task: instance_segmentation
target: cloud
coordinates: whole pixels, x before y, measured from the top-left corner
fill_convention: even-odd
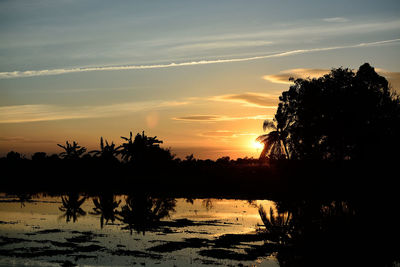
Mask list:
[[[236,94],[232,94],[226,95],[216,96],[210,99],[217,101],[220,101],[235,102],[244,104],[245,106],[263,108],[276,108],[278,101],[278,96],[266,94],[247,92],[248,93]]]
[[[332,70],[328,69],[317,69],[299,68],[297,69],[290,69],[281,71],[279,74],[267,75],[263,76],[263,79],[267,80],[274,83],[293,84],[289,80],[290,77],[297,78],[303,78],[301,79],[310,78],[317,78],[329,73]],[[384,76],[395,90],[400,91],[400,72],[393,72],[378,68],[374,68],[379,75]]]
[[[189,115],[191,116],[186,116],[171,118],[174,120],[182,121],[207,122],[229,121],[240,120],[260,120],[271,119],[272,116],[261,115],[236,117],[234,116],[214,115]]]
[[[255,136],[258,134],[252,133],[244,133],[232,131],[222,130],[219,130],[215,131],[211,131],[202,133],[199,135],[206,137],[215,137],[217,138],[222,137],[226,138],[231,137],[233,138],[241,136]]]
[[[341,23],[348,22],[349,20],[349,19],[341,17],[333,17],[329,18],[325,18],[322,20],[326,22],[337,23]]]
[[[235,136],[235,132],[231,131],[220,130],[218,131],[212,131],[201,133],[201,136],[210,137],[233,137]]]
[[[29,139],[22,137],[17,136],[7,137],[1,137],[0,135],[0,142],[4,142],[8,143],[12,142],[23,143],[56,143],[56,141],[52,140],[45,140],[33,139]]]
[[[299,68],[297,69],[290,69],[281,71],[279,74],[267,75],[263,76],[263,79],[275,83],[291,84],[292,82],[289,81],[289,78],[304,78],[302,79],[309,78],[313,78],[320,77],[330,72],[330,70],[328,69],[315,69]]]
[[[250,61],[288,56],[308,53],[344,49],[373,46],[377,46],[400,42],[400,39],[391,39],[393,40],[388,40],[350,45],[342,46],[337,46],[317,48],[294,50],[265,55],[241,58],[220,59],[214,60],[205,60],[175,63],[147,65],[136,65],[114,66],[83,67],[77,68],[61,69],[39,70],[16,71],[4,72],[0,72],[0,79],[15,78],[32,77],[54,75],[99,71],[108,71],[131,70],[158,69],[162,68],[181,67],[200,65],[239,62]]]
[[[189,102],[159,101],[149,101],[145,102],[136,102],[96,106],[83,106],[73,107],[49,105],[24,105],[6,106],[0,107],[0,123],[20,123],[29,122],[48,121],[70,119],[97,118],[118,116],[127,114],[131,112],[135,112],[145,110],[152,110],[162,108],[178,106],[187,104]]]
[[[171,50],[186,50],[184,51],[191,50],[203,50],[220,49],[233,48],[254,47],[265,46],[273,44],[273,42],[271,41],[259,40],[232,40],[230,41],[222,41],[204,42],[187,44],[179,45],[172,47]]]
[[[211,47],[214,43],[234,43],[258,41],[275,39],[272,43],[277,43],[280,41],[275,38],[284,38],[285,40],[289,37],[297,38],[297,36],[329,36],[358,33],[379,32],[387,30],[395,30],[400,28],[400,20],[394,20],[390,21],[368,22],[341,24],[322,24],[320,23],[316,25],[300,26],[297,22],[290,25],[284,25],[284,27],[277,27],[262,31],[256,32],[247,32],[223,34],[205,36],[201,36],[194,39],[193,36],[182,38],[165,38],[158,40],[154,40],[150,42],[145,42],[145,46],[154,46],[159,48],[163,46],[175,47],[195,45],[199,44],[199,48],[201,48],[201,44],[210,44]],[[336,17],[338,18],[324,18],[328,20],[346,20],[346,18]]]

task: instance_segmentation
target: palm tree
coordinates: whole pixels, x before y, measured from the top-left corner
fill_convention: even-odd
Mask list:
[[[115,156],[118,154],[121,147],[116,147],[116,145],[112,142],[110,145],[106,139],[105,142],[105,146],[104,143],[103,139],[101,136],[100,143],[100,150],[95,150],[88,152],[94,155],[96,157],[98,157],[102,159],[110,161],[114,161],[116,158]]]
[[[72,145],[67,141],[66,140],[66,145],[57,144],[57,145],[65,150],[65,151],[60,153],[59,156],[65,159],[76,159],[80,158],[86,151],[86,148],[84,147],[79,146],[77,142],[73,141]]]
[[[129,138],[120,136],[123,139],[128,142],[122,144],[120,154],[122,155],[122,159],[127,162],[131,162],[135,161],[138,162],[142,162],[150,155],[155,151],[160,149],[159,144],[164,142],[157,139],[157,136],[153,137],[149,137],[145,135],[143,130],[142,135],[138,134],[136,135],[134,141],[132,138],[132,132],[130,132]]]
[[[79,194],[77,193],[71,193],[66,196],[61,197],[62,201],[62,205],[63,206],[59,207],[59,210],[64,212],[64,214],[60,217],[64,217],[66,218],[66,222],[69,222],[72,217],[73,222],[76,222],[78,217],[87,215],[86,214],[86,213],[81,207],[81,205],[85,202],[86,198],[86,197],[79,199]]]
[[[264,147],[260,155],[260,159],[263,159],[267,157],[267,155],[271,155],[276,158],[280,158],[284,156],[288,159],[290,158],[286,143],[286,139],[288,135],[287,130],[283,127],[279,127],[279,123],[276,123],[272,121],[265,120],[263,124],[263,130],[271,129],[274,131],[271,131],[267,134],[262,135],[256,138],[256,142],[257,141],[264,144]]]
[[[93,202],[95,206],[93,209],[95,211],[90,213],[90,214],[95,215],[101,215],[100,220],[100,224],[101,228],[103,228],[104,222],[104,220],[106,225],[110,221],[110,219],[113,224],[116,218],[116,210],[121,202],[121,200],[117,201],[116,200],[114,195],[112,194],[103,194],[99,196],[101,197],[95,198],[94,197]]]

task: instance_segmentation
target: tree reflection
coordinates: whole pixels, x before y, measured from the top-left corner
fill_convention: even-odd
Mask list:
[[[265,234],[267,235],[269,240],[276,242],[280,244],[287,244],[291,237],[292,223],[291,217],[291,213],[287,212],[275,212],[271,206],[269,214],[264,210],[263,206],[259,206],[259,213],[265,227],[264,235]]]
[[[94,212],[89,213],[95,215],[100,215],[100,225],[102,229],[104,225],[104,220],[106,225],[110,220],[113,224],[117,215],[117,214],[116,210],[121,202],[121,200],[117,201],[116,200],[114,194],[110,193],[105,193],[96,198],[93,198],[93,202],[95,206],[94,209],[93,207]]]
[[[130,230],[131,234],[134,229],[137,233],[141,233],[145,234],[145,231],[150,229],[155,228],[161,219],[169,216],[171,212],[175,211],[176,200],[173,198],[156,198],[143,194],[138,194],[136,195],[128,195],[125,200],[126,204],[122,207],[120,212],[118,212],[119,218],[121,221],[127,224],[125,228]]]
[[[72,222],[76,222],[80,216],[85,216],[86,212],[81,208],[81,206],[85,201],[88,198],[84,197],[80,198],[79,194],[77,193],[70,193],[66,196],[62,196],[61,198],[62,202],[62,206],[59,207],[59,210],[64,212],[65,213],[61,215],[61,218],[66,218],[66,222],[70,222],[72,217]]]
[[[21,208],[25,207],[25,202],[31,202],[32,200],[33,194],[29,193],[20,193],[18,194],[17,195],[19,203],[20,201]]]
[[[362,265],[375,266],[389,265],[399,259],[398,253],[392,244],[398,239],[398,232],[396,222],[385,219],[387,208],[393,205],[381,206],[379,210],[375,204],[366,205],[362,203],[353,201],[301,201],[276,201],[276,212],[271,208],[269,214],[260,206],[259,211],[260,215],[265,227],[266,243],[272,242],[276,244],[277,256],[280,266],[358,266]],[[375,216],[379,211],[381,215]]]

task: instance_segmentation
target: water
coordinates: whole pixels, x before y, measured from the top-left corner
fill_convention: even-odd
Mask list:
[[[252,253],[269,242],[260,237],[259,232],[264,226],[258,211],[261,205],[266,210],[275,209],[274,202],[266,200],[256,200],[252,201],[225,199],[210,199],[158,198],[142,195],[107,195],[91,197],[75,194],[61,196],[35,195],[21,195],[17,196],[2,194],[0,198],[0,266],[121,266],[142,265],[185,266],[189,265],[198,266],[202,265],[213,266],[218,265],[229,266],[279,266],[275,252]]]

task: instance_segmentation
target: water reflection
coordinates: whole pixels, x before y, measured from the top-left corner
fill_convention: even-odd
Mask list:
[[[20,208],[21,194],[12,199],[0,200],[0,266],[2,258],[20,258],[25,260],[35,254],[39,261],[48,260],[37,255],[55,255],[61,259],[59,262],[70,261],[77,265],[82,264],[95,265],[101,262],[107,265],[129,265],[132,258],[136,260],[152,258],[148,264],[165,263],[171,265],[175,264],[171,259],[183,257],[178,265],[186,265],[189,261],[197,265],[205,264],[218,265],[252,265],[261,263],[284,266],[380,266],[389,265],[399,260],[399,254],[395,244],[399,236],[398,221],[392,216],[396,206],[394,202],[381,203],[360,201],[285,200],[268,201],[250,200],[200,199],[191,198],[181,199],[154,196],[143,193],[130,194],[121,196],[106,192],[95,196],[84,195],[73,193],[48,199],[35,196]],[[67,224],[49,218],[58,217],[61,212]],[[15,210],[26,210],[27,216],[17,216]],[[46,206],[54,208],[46,218]],[[34,217],[35,209],[43,208]],[[100,223],[100,227],[92,228]],[[86,216],[88,210],[91,216]],[[20,230],[25,227],[25,232]]]
[[[116,209],[120,206],[121,200],[116,201],[116,199],[113,193],[104,193],[97,197],[93,198],[93,203],[95,207],[93,208],[93,212],[90,212],[90,214],[95,215],[100,215],[100,225],[102,229],[104,225],[104,220],[106,225],[111,221],[112,225],[117,217],[117,213]]]
[[[124,229],[129,229],[131,234],[133,230],[144,235],[146,231],[155,227],[156,227],[160,220],[164,218],[169,216],[171,212],[173,212],[177,201],[173,198],[155,198],[145,194],[129,194],[125,200],[125,204],[118,213],[120,221],[128,225]]]
[[[280,266],[381,266],[390,265],[394,262],[399,260],[399,252],[394,249],[394,245],[389,240],[398,241],[398,230],[395,222],[385,221],[387,207],[380,206],[380,211],[374,203],[367,204],[354,201],[276,201],[276,211],[271,208],[269,214],[260,206],[259,212],[265,228],[263,232],[266,240],[276,242],[277,246],[274,248]]]
[[[64,213],[59,217],[61,218],[65,218],[66,222],[70,222],[72,217],[73,222],[75,223],[79,217],[87,215],[86,214],[86,213],[81,207],[81,205],[85,202],[87,198],[85,196],[81,198],[80,197],[78,193],[69,193],[69,194],[65,196],[61,196],[62,204],[58,209]]]

